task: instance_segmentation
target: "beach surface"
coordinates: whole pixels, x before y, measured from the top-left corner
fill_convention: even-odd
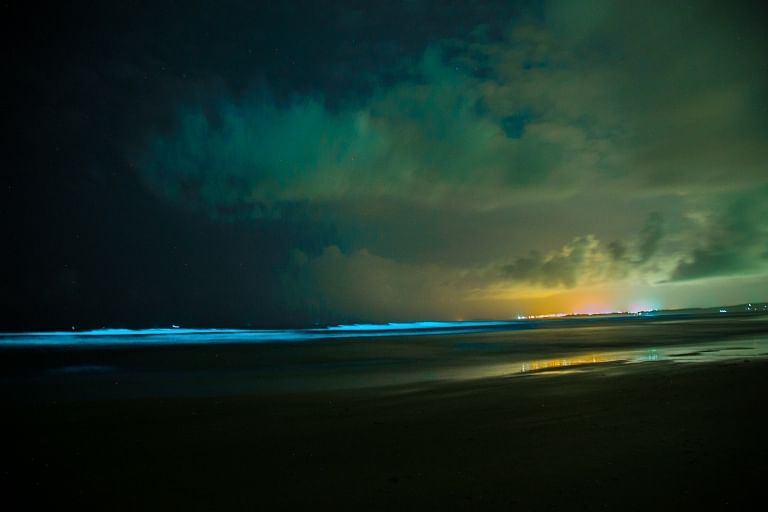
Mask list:
[[[5,452],[2,461],[3,488],[21,507],[77,505],[92,509],[242,509],[257,510],[334,508],[338,509],[557,510],[608,510],[685,509],[703,506],[734,508],[759,504],[768,468],[766,395],[768,391],[768,363],[759,351],[747,357],[696,358],[697,350],[671,349],[679,358],[648,358],[643,364],[573,355],[543,360],[527,370],[459,378],[373,380],[375,385],[338,385],[348,380],[304,380],[296,388],[268,385],[262,389],[228,386],[189,390],[190,372],[197,363],[200,373],[210,372],[209,354],[192,348],[171,347],[178,356],[186,351],[185,373],[146,369],[129,380],[128,372],[105,371],[134,352],[108,348],[83,360],[83,352],[5,353],[5,363],[19,368],[44,359],[48,367],[34,378],[22,372],[4,381],[3,394]],[[274,360],[249,344],[215,349],[235,360]],[[756,334],[752,326],[749,333],[727,343],[740,350]],[[323,367],[335,378],[349,373],[349,365]],[[303,373],[316,375],[321,367],[303,365]],[[290,349],[307,359],[307,346]],[[136,360],[158,362],[141,351]],[[517,359],[510,368],[525,369]],[[171,386],[176,374],[182,386]],[[331,382],[335,385],[315,386],[316,382]],[[74,368],[73,359],[85,361]]]

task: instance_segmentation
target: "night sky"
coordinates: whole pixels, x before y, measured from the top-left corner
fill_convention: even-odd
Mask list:
[[[53,7],[13,1],[2,3],[4,94],[1,330],[171,326],[294,327],[350,322],[513,318],[518,315],[708,306],[768,299],[768,14],[760,2],[578,1],[518,2],[387,1],[383,2],[286,2],[192,1],[62,2]]]

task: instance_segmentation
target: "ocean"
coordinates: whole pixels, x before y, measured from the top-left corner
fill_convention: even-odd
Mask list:
[[[0,390],[5,399],[35,401],[158,397],[223,396],[363,388],[388,388],[407,389],[434,382],[501,377],[539,376],[594,371],[609,365],[660,364],[691,364],[721,360],[758,358],[768,356],[768,316],[759,314],[705,314],[624,315],[485,322],[427,322],[338,326],[320,329],[280,330],[194,329],[104,330],[82,332],[0,333]]]

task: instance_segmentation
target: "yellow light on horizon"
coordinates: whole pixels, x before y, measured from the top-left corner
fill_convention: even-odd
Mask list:
[[[574,309],[574,314],[586,315],[590,315],[607,314],[615,312],[615,309],[611,308],[604,304],[590,304],[584,306],[578,307]]]

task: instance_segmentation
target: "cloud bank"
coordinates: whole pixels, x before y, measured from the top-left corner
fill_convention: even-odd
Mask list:
[[[297,296],[311,296],[303,307],[367,318],[482,315],[539,297],[598,287],[625,288],[627,297],[640,287],[660,296],[676,297],[682,283],[731,276],[764,276],[768,270],[768,232],[765,206],[768,202],[768,74],[763,73],[765,38],[746,6],[703,3],[690,7],[653,2],[629,5],[598,1],[577,7],[571,2],[547,2],[542,9],[520,11],[501,35],[490,36],[481,25],[465,37],[437,40],[392,71],[369,91],[327,100],[320,91],[277,100],[267,85],[238,96],[215,96],[205,103],[181,105],[173,128],[149,135],[140,159],[139,172],[147,187],[160,197],[226,221],[229,216],[280,219],[297,210],[311,222],[335,225],[337,238],[316,252],[297,249],[284,280]],[[686,305],[677,297],[669,306]]]

